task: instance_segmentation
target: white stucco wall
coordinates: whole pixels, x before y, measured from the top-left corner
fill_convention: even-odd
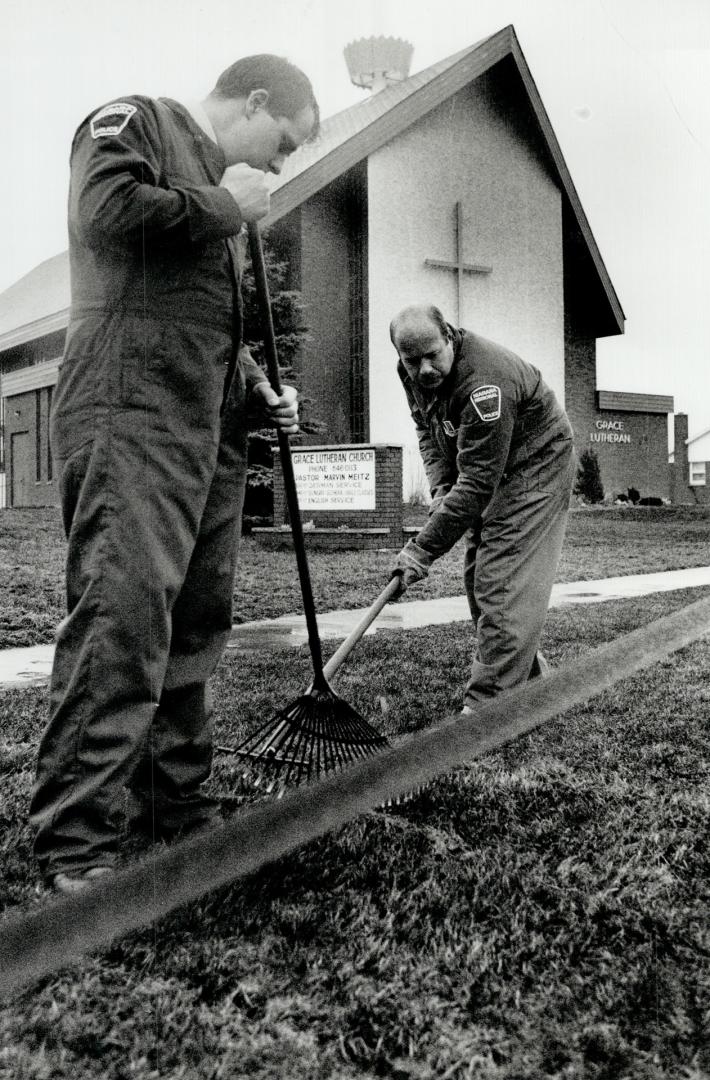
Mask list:
[[[465,261],[491,265],[491,275],[466,275],[460,325],[501,343],[539,368],[562,402],[564,398],[564,359],[561,194],[548,171],[495,106],[484,84],[476,83],[456,95],[370,157],[368,165],[370,392],[370,441],[414,443],[411,421],[395,371],[396,357],[389,340],[388,326],[393,313],[410,302],[433,302],[450,321],[455,321],[457,290],[455,272],[425,267],[427,257],[456,261],[455,202],[463,202]],[[421,480],[411,468],[405,478],[405,495]]]

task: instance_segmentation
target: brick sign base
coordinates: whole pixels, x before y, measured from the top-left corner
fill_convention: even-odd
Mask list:
[[[305,540],[309,548],[331,550],[400,548],[403,542],[402,519],[402,447],[398,445],[367,444],[292,447]],[[252,534],[264,548],[276,549],[292,547],[279,450],[274,450],[274,527],[254,528]]]

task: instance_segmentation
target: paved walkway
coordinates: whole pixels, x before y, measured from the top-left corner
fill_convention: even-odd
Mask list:
[[[596,603],[662,592],[710,585],[710,566],[554,585],[549,607],[583,603]],[[468,620],[470,616],[465,595],[429,600],[401,601],[386,607],[368,633],[406,629]],[[303,615],[287,615],[279,618],[246,623],[234,626],[228,648],[246,652],[260,652],[302,646],[308,641]],[[0,686],[25,686],[42,684],[48,680],[55,646],[49,644],[0,651]],[[342,639],[353,629],[363,615],[363,610],[341,610],[318,614],[319,633],[323,640]]]

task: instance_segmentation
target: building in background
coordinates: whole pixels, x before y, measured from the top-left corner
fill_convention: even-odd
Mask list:
[[[593,449],[598,459],[605,496],[612,499],[617,495],[626,495],[629,489],[636,489],[640,496],[670,500],[672,494],[668,462],[668,416],[673,414],[674,402],[671,396],[598,390],[592,394],[588,406],[573,412],[577,452]],[[570,387],[568,398],[573,400],[582,390],[590,390],[579,383]]]
[[[688,437],[688,416],[681,413],[675,415],[674,438],[674,450],[670,457],[671,464],[670,469],[671,475],[672,499],[673,503],[710,506],[710,428],[691,438]]]
[[[289,261],[291,286],[302,291],[310,336],[301,359],[301,386],[328,427],[315,438],[318,443],[401,443],[404,447],[404,495],[416,493],[425,483],[388,332],[391,316],[407,303],[431,301],[452,321],[505,345],[536,365],[568,409],[580,451],[590,446],[598,452],[607,487],[622,491],[633,485],[646,494],[668,496],[666,416],[671,399],[596,391],[596,338],[623,333],[624,315],[534,82],[512,27],[506,29],[410,77],[411,46],[397,38],[373,38],[352,43],[344,50],[353,83],[370,91],[367,99],[323,121],[319,138],[290,156],[274,186],[270,215],[263,223],[275,248]],[[46,261],[0,297],[0,355],[9,505],[37,505],[58,501],[48,448],[47,417],[68,315],[69,291],[67,253]]]
[[[2,492],[5,506],[40,506],[58,503],[49,443],[48,420],[53,388],[56,382],[69,314],[69,282],[68,257],[66,251],[44,262],[0,295],[0,420],[2,435],[0,442],[0,473],[5,479]]]

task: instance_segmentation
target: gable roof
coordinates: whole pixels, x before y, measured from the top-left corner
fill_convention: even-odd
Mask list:
[[[555,135],[512,25],[482,41],[462,50],[322,121],[318,138],[289,156],[272,188],[271,209],[262,224],[266,228],[290,212],[508,56],[513,60],[549,155],[605,299],[609,321],[607,333],[624,333],[624,314],[592,232]],[[42,264],[0,296],[0,350],[67,325],[69,298],[68,256],[65,252]],[[20,320],[28,315],[34,320],[29,326]]]
[[[0,295],[0,350],[5,350],[64,328],[68,325],[70,294],[68,252],[64,251],[41,263]]]
[[[685,444],[689,446],[710,434],[710,428],[709,428],[685,440]]]
[[[302,147],[286,161],[272,195],[270,214],[262,222],[266,227],[306,201],[329,183],[390,141],[407,128],[504,59],[511,58],[516,68],[562,189],[604,294],[610,319],[609,333],[623,333],[625,316],[597,245],[550,121],[511,24],[489,38],[458,52],[420,72],[323,121],[318,139]]]

